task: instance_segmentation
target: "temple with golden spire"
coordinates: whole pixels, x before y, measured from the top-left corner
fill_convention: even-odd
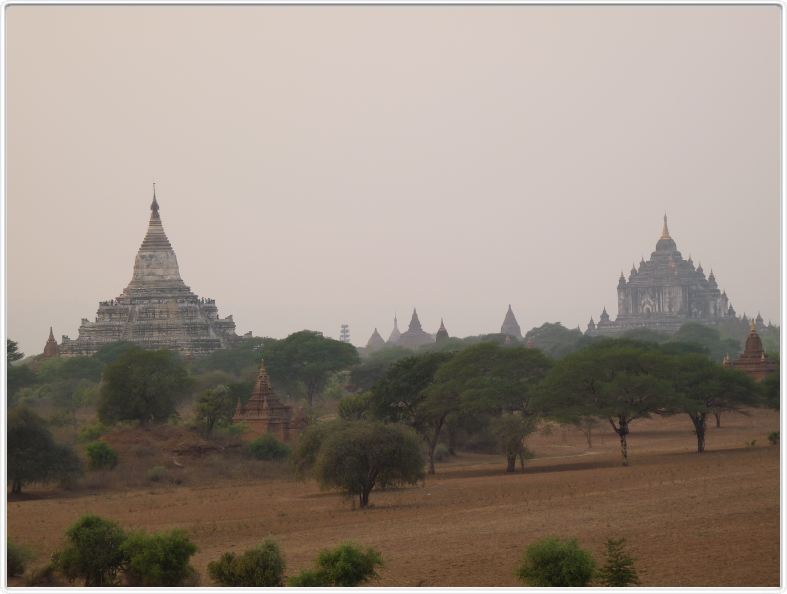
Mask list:
[[[62,356],[91,355],[107,344],[118,341],[132,342],[144,348],[177,350],[187,356],[204,355],[226,347],[237,338],[233,316],[220,317],[214,300],[198,297],[181,279],[177,258],[163,228],[154,184],[148,229],[135,258],[131,282],[117,298],[100,302],[95,321],[82,318],[78,338],[72,339],[64,335],[59,349]]]
[[[641,259],[638,269],[634,264],[627,280],[622,270],[617,284],[618,302],[618,315],[613,322],[604,308],[597,324],[591,318],[586,333],[590,335],[618,335],[635,328],[647,328],[669,334],[675,333],[685,322],[696,322],[711,325],[737,317],[725,291],[720,291],[713,271],[706,277],[701,264],[695,268],[692,258],[684,260],[670,234],[665,213],[661,235],[649,260]]]

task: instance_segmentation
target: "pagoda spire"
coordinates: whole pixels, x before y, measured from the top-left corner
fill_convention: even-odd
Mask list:
[[[667,217],[666,211],[663,220],[663,228],[662,232],[661,239],[671,239],[668,228]]]

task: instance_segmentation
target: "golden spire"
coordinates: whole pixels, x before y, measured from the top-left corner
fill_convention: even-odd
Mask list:
[[[751,323],[751,330],[752,332],[756,332],[756,323],[754,318],[752,318]]]
[[[662,232],[661,239],[671,239],[668,228],[667,221],[667,216],[665,212],[664,217],[663,228]]]

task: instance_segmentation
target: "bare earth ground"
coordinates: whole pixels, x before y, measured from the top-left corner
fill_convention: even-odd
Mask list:
[[[607,425],[598,428],[590,451],[578,430],[556,428],[550,435],[535,435],[529,444],[536,454],[525,474],[505,475],[503,457],[465,454],[438,466],[438,474],[421,486],[371,494],[372,509],[353,512],[350,502],[336,492],[321,492],[316,483],[287,480],[219,481],[203,486],[152,486],[128,491],[66,496],[57,492],[31,489],[31,499],[8,502],[9,537],[37,551],[41,563],[62,543],[64,530],[84,513],[95,513],[115,520],[128,529],[155,530],[185,528],[200,548],[192,563],[208,585],[206,564],[228,550],[243,551],[270,535],[279,541],[286,555],[290,575],[310,566],[320,549],[349,540],[380,549],[386,563],[379,586],[517,586],[513,573],[527,544],[544,536],[576,537],[600,559],[607,536],[626,536],[645,586],[779,586],[779,450],[767,443],[766,435],[778,427],[778,412],[754,411],[751,416],[725,414],[720,429],[708,428],[707,452],[697,456],[689,419],[683,416],[634,422],[630,439],[631,467],[621,468],[617,440]]]

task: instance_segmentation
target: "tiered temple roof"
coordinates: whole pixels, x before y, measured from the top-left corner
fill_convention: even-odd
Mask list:
[[[394,320],[394,325],[387,342],[390,344],[396,344],[401,337],[401,333],[398,327],[398,322],[396,314]]]
[[[589,322],[587,333],[593,335],[614,335],[623,333],[630,329],[643,327],[667,333],[675,333],[687,320],[713,325],[725,319],[735,318],[735,312],[725,292],[720,291],[713,270],[706,279],[701,264],[695,269],[692,259],[684,260],[669,232],[665,214],[661,235],[649,260],[642,259],[638,268],[633,265],[628,280],[621,271],[617,286],[618,298],[618,317],[612,322],[604,309],[598,323]]]
[[[233,317],[219,318],[215,300],[197,297],[180,277],[177,259],[163,228],[154,186],[153,198],[147,232],[136,256],[131,281],[117,298],[101,302],[94,322],[83,318],[77,339],[73,340],[64,335],[60,348],[61,355],[91,355],[103,346],[116,341],[129,341],[145,348],[178,350],[188,356],[203,355],[226,347],[237,338]]]
[[[375,328],[367,343],[366,348],[368,352],[373,352],[379,350],[385,346],[385,341],[379,333],[376,327]]]
[[[43,352],[43,356],[46,358],[57,357],[59,354],[59,348],[53,334],[53,330],[50,325],[50,331],[49,336],[44,348]]]
[[[508,309],[501,327],[501,333],[516,339],[522,339],[521,329],[517,321],[510,304],[509,303]]]
[[[264,361],[262,361],[251,397],[244,403],[238,402],[233,418],[233,422],[244,422],[254,434],[271,433],[282,441],[289,441],[297,435],[306,425],[306,420],[302,412],[296,412],[293,407],[282,403],[274,392]]]
[[[408,348],[415,348],[424,345],[434,343],[436,339],[431,335],[423,330],[416,311],[414,308],[408,330],[402,333],[397,343],[400,346]]]
[[[449,335],[445,327],[443,319],[441,318],[440,326],[436,334],[435,338],[436,342],[443,342],[449,339]]]
[[[736,360],[730,360],[729,355],[725,356],[723,363],[724,367],[730,367],[745,372],[759,382],[763,380],[771,373],[777,370],[778,364],[776,360],[771,358],[766,354],[761,340],[756,330],[757,324],[756,320],[751,320],[751,329],[746,341],[744,352]]]

